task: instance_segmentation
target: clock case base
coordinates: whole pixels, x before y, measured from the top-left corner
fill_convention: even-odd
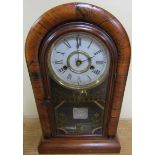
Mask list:
[[[70,153],[119,153],[121,148],[118,137],[117,136],[113,138],[93,137],[95,138],[90,137],[86,137],[81,139],[77,137],[72,138],[70,137],[59,138],[59,137],[47,139],[42,138],[38,147],[38,150],[40,154],[45,154]]]

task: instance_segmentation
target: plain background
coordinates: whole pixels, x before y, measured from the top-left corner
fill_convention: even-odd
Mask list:
[[[112,14],[118,18],[125,28],[129,36],[130,42],[131,40],[131,25],[132,17],[131,8],[132,8],[131,4],[131,0],[94,0],[96,1],[88,0],[79,0],[79,2],[91,3],[93,4],[101,7],[112,13]],[[73,2],[75,0],[62,0],[56,1],[50,0],[24,0],[24,44],[30,28],[37,19],[42,14],[49,9],[61,4],[69,2]],[[38,114],[36,108],[35,102],[29,77],[27,67],[25,61],[25,57],[24,59],[24,68],[23,66],[24,74],[24,96],[23,100],[24,104],[24,117],[38,117]],[[125,91],[122,108],[121,113],[121,118],[130,119],[132,116],[132,107],[131,84],[132,86],[131,79],[131,64],[129,72]]]

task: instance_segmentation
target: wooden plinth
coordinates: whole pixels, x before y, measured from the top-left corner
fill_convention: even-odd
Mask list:
[[[41,139],[38,149],[39,153],[42,154],[62,153],[119,153],[120,151],[120,144],[118,138],[112,138],[110,139],[97,137],[95,138],[90,137],[79,139],[81,138],[69,138],[65,137],[67,138],[57,138],[45,139]]]

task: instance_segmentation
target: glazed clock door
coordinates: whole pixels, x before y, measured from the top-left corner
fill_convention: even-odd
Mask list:
[[[91,24],[74,22],[76,23],[66,24],[64,25],[48,35],[42,47],[42,54],[40,58],[45,58],[43,62],[41,62],[45,64],[42,70],[48,72],[45,74],[44,72],[43,76],[47,75],[49,76],[44,78],[48,80],[45,81],[47,95],[51,103],[52,108],[50,116],[53,115],[55,123],[55,134],[60,136],[61,135],[75,136],[80,135],[93,135],[91,136],[99,135],[103,135],[104,132],[106,132],[106,120],[107,114],[108,100],[111,94],[107,88],[110,84],[112,76],[112,69],[115,69],[111,57],[111,50],[116,51],[115,45],[106,32],[102,31],[97,27]]]
[[[108,48],[106,46],[100,39],[89,33],[77,31],[78,32],[72,32],[62,35],[52,43],[49,49],[48,54],[48,66],[51,78],[56,82],[61,85],[67,89],[72,89],[79,99],[75,99],[72,101],[66,101],[68,102],[63,101],[58,104],[54,107],[55,111],[55,115],[57,128],[57,135],[91,135],[102,134],[102,127],[104,112],[104,102],[90,101],[92,102],[86,102],[86,100],[82,100],[82,96],[87,97],[87,89],[91,89],[95,87],[105,81],[108,75],[110,61]]]

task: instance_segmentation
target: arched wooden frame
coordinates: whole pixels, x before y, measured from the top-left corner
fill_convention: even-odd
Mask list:
[[[81,3],[70,3],[58,6],[48,11],[39,18],[32,27],[28,35],[26,42],[26,60],[30,76],[34,94],[39,114],[41,124],[43,133],[46,138],[52,133],[52,128],[50,124],[50,120],[48,114],[48,108],[43,104],[45,99],[45,95],[39,63],[38,54],[41,42],[49,32],[57,27],[62,24],[77,21],[84,22],[93,23],[101,28],[106,31],[113,40],[117,48],[118,54],[118,59],[116,71],[115,76],[116,76],[113,96],[112,97],[112,101],[111,108],[109,112],[109,118],[107,126],[108,130],[107,136],[115,136],[116,134],[119,117],[123,98],[126,81],[130,62],[130,58],[131,52],[130,43],[126,32],[121,24],[115,17],[105,10],[95,6],[89,4]],[[104,152],[103,150],[99,152]]]

